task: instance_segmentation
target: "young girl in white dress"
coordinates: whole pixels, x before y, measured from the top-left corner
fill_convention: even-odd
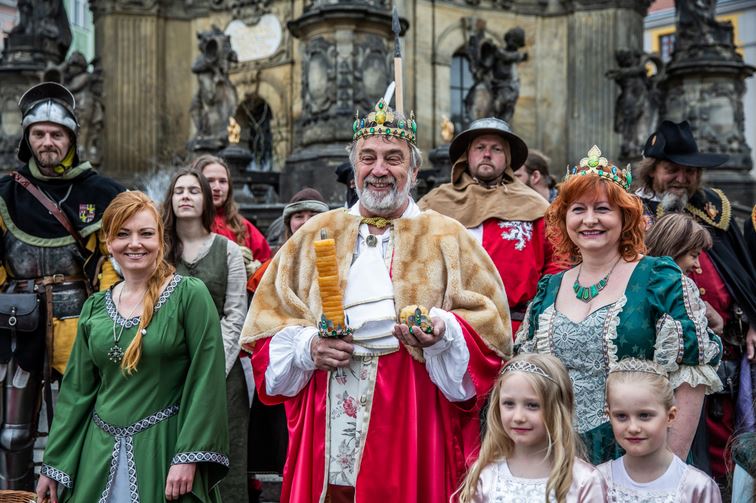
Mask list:
[[[487,416],[487,428],[478,459],[471,467],[462,485],[451,499],[460,503],[571,502],[606,502],[606,483],[594,467],[576,457],[578,437],[573,428],[572,421],[574,401],[572,387],[566,369],[558,359],[550,355],[526,354],[513,358],[503,369],[492,391]]]
[[[598,468],[608,481],[610,501],[618,503],[634,502],[655,503],[720,503],[722,499],[717,484],[703,472],[686,464],[667,447],[668,428],[676,420],[677,410],[674,404],[674,394],[665,370],[653,361],[628,358],[611,367],[606,385],[607,401],[610,420],[616,441],[627,452],[621,458],[601,464]]]

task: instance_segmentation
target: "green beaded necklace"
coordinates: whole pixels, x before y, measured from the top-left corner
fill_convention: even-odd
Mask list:
[[[592,285],[586,286],[581,286],[579,281],[582,268],[582,263],[579,265],[577,277],[573,285],[573,289],[577,299],[587,303],[597,296],[604,289],[608,282],[610,276],[621,259],[620,256],[614,264],[608,273],[598,282]]]

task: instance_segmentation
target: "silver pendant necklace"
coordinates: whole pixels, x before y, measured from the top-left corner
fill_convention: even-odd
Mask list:
[[[124,323],[118,332],[116,330],[116,325],[117,315],[113,322],[113,345],[108,352],[108,357],[110,361],[119,365],[124,355],[124,350],[120,347],[119,343],[127,321],[131,319],[136,309],[142,302],[137,301],[132,307],[131,310],[126,318]],[[119,294],[116,306],[116,312],[118,315],[118,308],[121,304],[121,300],[126,286],[125,281]],[[142,332],[143,336],[146,332],[143,328]],[[146,289],[144,293],[146,294]]]

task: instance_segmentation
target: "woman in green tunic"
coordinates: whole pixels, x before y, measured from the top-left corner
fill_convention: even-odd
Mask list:
[[[571,168],[558,196],[546,212],[547,232],[557,254],[568,257],[574,267],[559,274],[543,277],[516,338],[516,351],[550,353],[560,358],[568,369],[574,387],[576,402],[576,426],[586,446],[589,461],[597,464],[620,457],[623,453],[615,441],[606,411],[605,384],[609,368],[623,358],[633,357],[656,361],[668,371],[675,393],[679,413],[670,435],[670,447],[682,460],[686,459],[700,414],[704,394],[722,388],[715,371],[721,352],[721,340],[707,328],[704,305],[694,285],[669,257],[643,257],[645,225],[641,201],[627,192],[631,179],[630,173],[610,164],[595,146],[578,166]]]
[[[125,280],[109,290],[91,296],[82,309],[76,342],[65,374],[37,488],[38,501],[58,502],[58,486],[62,486],[61,502],[158,502],[166,499],[187,502],[220,502],[217,485],[228,469],[225,393],[224,360],[218,315],[206,287],[198,279],[181,277],[163,259],[163,230],[157,209],[142,192],[125,192],[116,197],[103,215],[103,226],[110,252],[120,266]]]
[[[248,501],[247,458],[247,445],[250,402],[245,374],[240,357],[240,336],[246,314],[246,273],[241,249],[237,244],[220,235],[210,232],[215,214],[211,189],[205,177],[195,168],[180,169],[174,174],[163,202],[162,215],[165,232],[167,261],[175,267],[178,274],[199,278],[209,290],[220,320],[225,356],[226,391],[229,438],[229,471],[220,485],[221,498],[225,501]]]

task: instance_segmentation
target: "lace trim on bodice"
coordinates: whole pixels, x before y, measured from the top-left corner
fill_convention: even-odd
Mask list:
[[[105,304],[107,312],[111,319],[118,325],[128,329],[138,325],[140,321],[140,316],[133,317],[129,319],[125,319],[118,311],[112,297],[112,289],[105,291]],[[158,301],[155,305],[154,310],[156,312],[165,304],[183,277],[175,273],[173,278],[160,295]]]

